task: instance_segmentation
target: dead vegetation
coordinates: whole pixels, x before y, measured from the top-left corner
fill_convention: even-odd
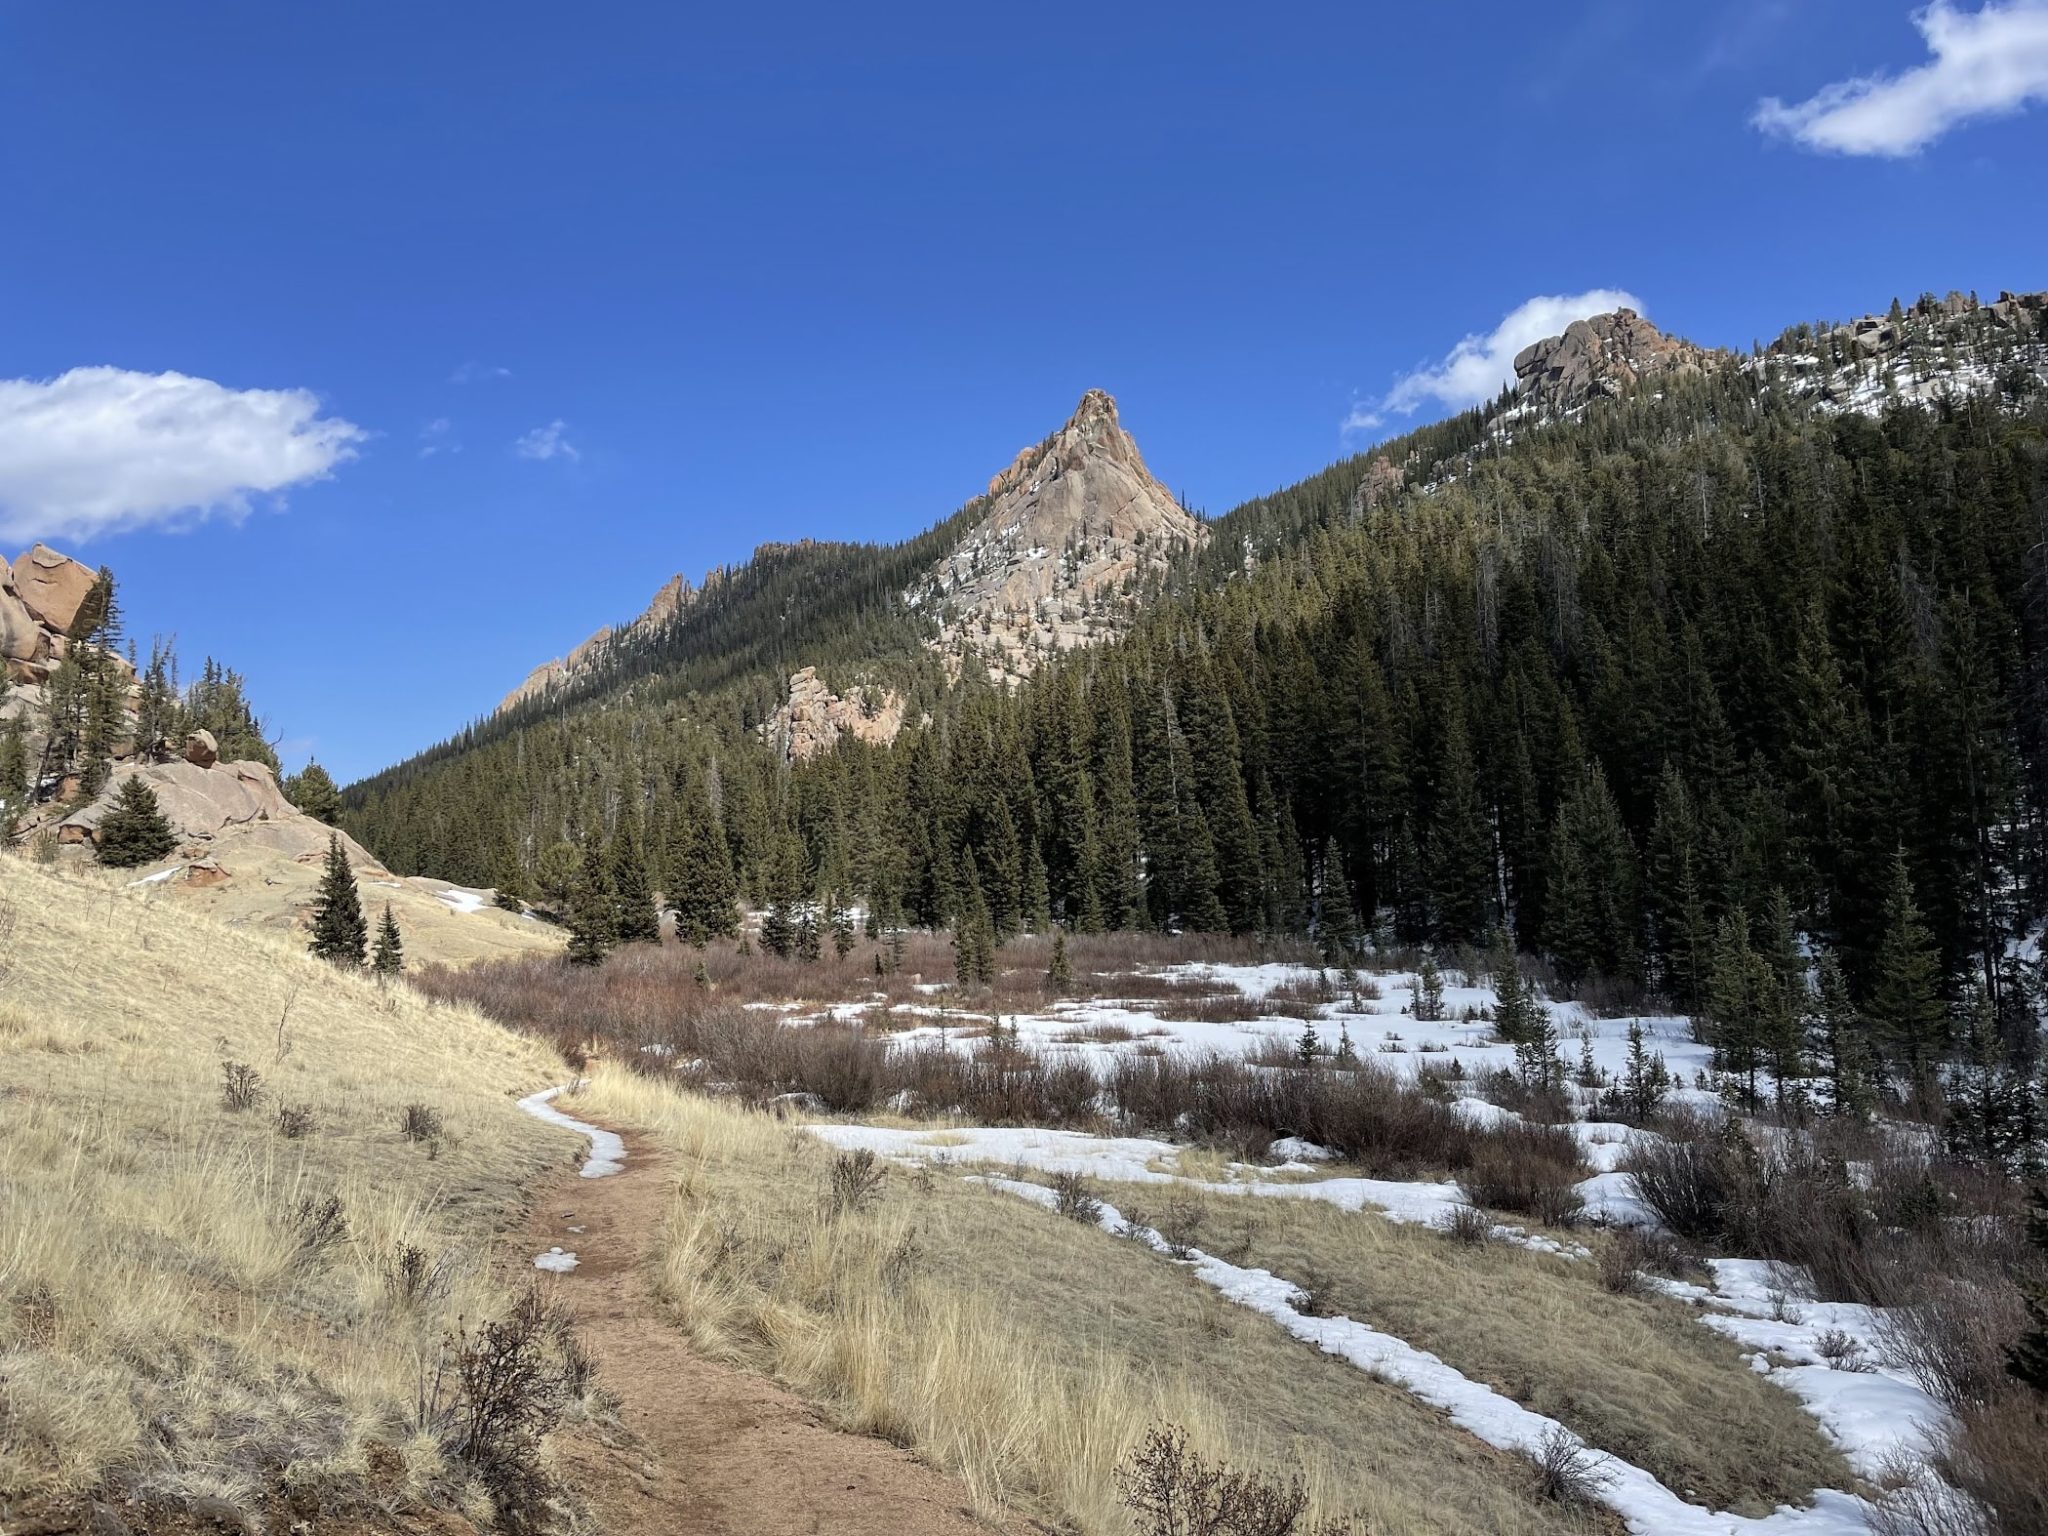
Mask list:
[[[1483,1236],[1493,1224],[1484,1212],[1461,1206],[1452,1243],[1428,1227],[1400,1225],[1313,1199],[1258,1198],[1219,1192],[1181,1191],[1183,1235],[1240,1265],[1267,1270],[1294,1283],[1310,1315],[1344,1315],[1385,1330],[1564,1425],[1603,1455],[1644,1467],[1668,1486],[1714,1508],[1761,1516],[1783,1502],[1804,1503],[1816,1488],[1849,1486],[1850,1471],[1797,1402],[1751,1369],[1739,1346],[1698,1323],[1684,1304],[1661,1297],[1609,1290],[1599,1265],[1565,1259]],[[1160,1186],[1105,1183],[1099,1196],[1125,1213],[1160,1210]]]
[[[981,1510],[1007,1507],[1092,1536],[1130,1536],[1130,1517],[1114,1474],[1139,1448],[1147,1425],[1179,1425],[1205,1468],[1233,1468],[1287,1495],[1298,1476],[1305,1498],[1289,1531],[1305,1536],[1327,1520],[1354,1520],[1357,1529],[1533,1536],[1611,1528],[1535,1495],[1525,1462],[1463,1436],[1405,1393],[1312,1350],[1184,1277],[1158,1253],[948,1175],[892,1178],[864,1208],[819,1221],[838,1153],[765,1115],[600,1064],[579,1112],[643,1129],[676,1160],[679,1190],[660,1244],[659,1291],[697,1346],[774,1373],[848,1427],[885,1435],[963,1479]],[[1181,1234],[1234,1240],[1234,1209]],[[1067,1215],[1077,1217],[1093,1190],[1074,1188]]]
[[[559,1071],[542,1045],[507,1033],[469,1009],[443,1005],[320,965],[291,940],[224,928],[190,909],[106,881],[0,857],[0,899],[39,914],[13,938],[14,980],[0,1006],[0,1497],[73,1498],[113,1480],[168,1510],[211,1499],[248,1514],[286,1495],[345,1505],[379,1466],[379,1495],[468,1504],[476,1473],[433,1439],[407,1432],[420,1366],[458,1322],[506,1315],[486,1260],[496,1227],[560,1146],[512,1106]],[[461,1115],[464,1143],[429,1162],[392,1132],[412,1099]],[[279,1015],[289,997],[289,1049],[280,1048]]]

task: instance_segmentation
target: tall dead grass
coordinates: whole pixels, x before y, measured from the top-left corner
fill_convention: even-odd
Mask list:
[[[560,1072],[541,1043],[505,1032],[478,1014],[316,963],[292,940],[226,928],[159,893],[0,859],[0,900],[21,912],[0,1007],[0,1496],[91,1488],[116,1473],[148,1493],[250,1500],[288,1480],[317,1485],[363,1477],[372,1443],[402,1441],[421,1359],[458,1315],[485,1316],[502,1303],[485,1261],[493,1234],[535,1172],[571,1147],[514,1110],[512,1099]],[[430,1294],[397,1299],[388,1279],[407,1248],[432,1256],[438,1279]],[[431,1150],[399,1135],[402,1106],[418,1100],[440,1111],[447,1133]],[[251,1109],[223,1104],[223,1062],[249,1065],[261,1077]],[[432,1444],[415,1438],[405,1447],[414,1480],[423,1485],[444,1473]],[[278,1104],[313,1106],[300,1135],[279,1135]]]
[[[660,1244],[659,1292],[699,1348],[773,1372],[850,1427],[887,1436],[962,1477],[981,1509],[1020,1508],[1058,1526],[1121,1536],[1129,1530],[1113,1473],[1152,1424],[1183,1424],[1204,1456],[1302,1473],[1316,1516],[1360,1514],[1372,1529],[1523,1536],[1581,1529],[1576,1518],[1534,1499],[1520,1464],[1463,1436],[1414,1400],[1298,1343],[1198,1286],[1148,1250],[953,1177],[890,1171],[881,1197],[856,1212],[827,1200],[832,1152],[806,1135],[759,1113],[604,1065],[581,1101],[599,1119],[642,1127],[670,1154],[678,1193]]]

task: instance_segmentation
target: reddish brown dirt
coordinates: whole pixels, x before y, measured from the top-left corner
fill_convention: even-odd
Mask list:
[[[768,1380],[699,1355],[661,1314],[647,1277],[652,1245],[671,1193],[671,1181],[647,1144],[629,1140],[625,1171],[594,1181],[566,1175],[547,1188],[530,1218],[518,1264],[556,1246],[579,1255],[576,1270],[546,1282],[575,1318],[579,1336],[598,1364],[598,1382],[618,1399],[622,1435],[575,1434],[562,1446],[568,1479],[611,1536],[988,1536],[1035,1529],[1021,1522],[990,1524],[973,1515],[963,1485],[887,1442],[833,1428],[802,1400]]]

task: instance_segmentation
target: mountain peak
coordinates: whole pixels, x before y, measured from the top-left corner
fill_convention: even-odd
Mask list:
[[[1554,413],[1574,411],[1594,398],[1615,396],[1639,381],[1659,374],[1698,371],[1728,355],[1664,333],[1632,309],[1622,308],[1574,321],[1561,335],[1540,340],[1524,348],[1513,360],[1519,394]]]
[[[1108,392],[1089,388],[1061,429],[1022,452],[988,484],[989,510],[905,598],[946,612],[936,647],[956,671],[972,653],[996,680],[1015,680],[1052,653],[1114,637],[1126,628],[1141,579],[1162,570],[1174,555],[1205,540],[1208,528],[1152,476]]]
[[[1041,472],[1050,458],[1056,460],[1063,451],[1069,458],[1085,453],[1104,454],[1145,474],[1142,458],[1132,437],[1122,428],[1115,399],[1102,389],[1087,389],[1067,422],[1052,436],[1020,451],[1010,465],[991,479],[987,494],[995,499],[1019,485],[1045,476]]]

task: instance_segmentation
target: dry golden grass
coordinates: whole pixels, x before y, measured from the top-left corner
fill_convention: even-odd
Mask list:
[[[388,900],[403,933],[409,970],[430,962],[459,965],[526,954],[560,952],[567,942],[563,930],[546,922],[519,917],[488,905],[473,913],[458,912],[436,895],[439,883],[358,871],[358,892],[373,926]],[[261,930],[287,936],[301,933],[322,873],[320,863],[301,863],[253,840],[224,836],[213,854],[231,878],[216,886],[193,887],[176,874],[160,884],[137,888],[152,901],[186,906],[234,928]],[[87,863],[82,878],[112,880]]]
[[[1849,1487],[1850,1470],[1794,1399],[1753,1371],[1734,1342],[1698,1323],[1680,1302],[1612,1295],[1600,1286],[1596,1267],[1502,1243],[1464,1247],[1425,1227],[1400,1225],[1311,1199],[1258,1199],[1175,1190],[1174,1197],[1201,1210],[1195,1243],[1237,1263],[1263,1268],[1314,1291],[1321,1305],[1396,1335],[1533,1410],[1562,1421],[1597,1447],[1649,1470],[1670,1487],[1714,1508],[1761,1516],[1780,1503],[1804,1503],[1817,1487]],[[1167,1196],[1158,1186],[1109,1184],[1101,1196],[1121,1208],[1157,1209]]]
[[[1483,1446],[1407,1395],[1291,1339],[1269,1321],[1234,1306],[1150,1251],[953,1176],[889,1172],[880,1198],[864,1211],[832,1214],[826,1204],[833,1152],[791,1126],[607,1066],[578,1101],[578,1113],[645,1130],[672,1155],[677,1195],[659,1246],[659,1293],[700,1348],[774,1373],[852,1428],[884,1434],[963,1478],[981,1508],[1018,1507],[1065,1528],[1123,1536],[1131,1529],[1117,1503],[1112,1470],[1151,1423],[1186,1424],[1196,1448],[1239,1464],[1301,1470],[1322,1513],[1361,1515],[1366,1531],[1514,1536],[1615,1529],[1608,1516],[1540,1502],[1526,1463]]]
[[[52,872],[0,857],[0,899],[17,917],[0,988],[0,1496],[91,1487],[115,1471],[159,1493],[246,1496],[279,1482],[317,1486],[363,1472],[370,1442],[403,1443],[417,1477],[433,1475],[435,1450],[407,1428],[419,1370],[454,1319],[498,1310],[487,1250],[530,1179],[579,1144],[517,1112],[514,1099],[560,1076],[550,1052],[474,1014],[322,965],[287,938],[221,926],[151,888],[127,889],[108,875]],[[445,1277],[438,1294],[412,1307],[393,1300],[384,1277],[404,1244],[426,1249]],[[264,1079],[260,1103],[238,1113],[222,1107],[223,1061],[251,1064]],[[310,1248],[300,1210],[338,1196],[348,1224],[341,1240]],[[402,1107],[417,1100],[440,1112],[447,1132],[438,1145],[406,1141],[397,1131]],[[289,1140],[277,1130],[280,1105],[311,1106],[308,1134]]]

